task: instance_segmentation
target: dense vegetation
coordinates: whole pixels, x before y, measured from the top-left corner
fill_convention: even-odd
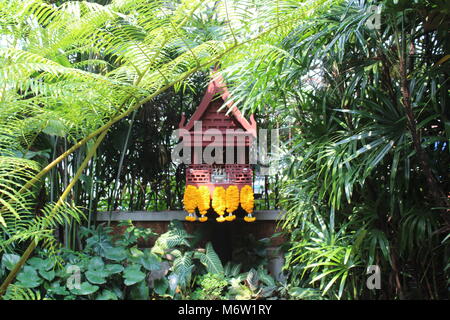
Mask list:
[[[84,299],[107,300],[132,299],[138,300],[159,299],[206,299],[211,300],[234,299],[248,299],[302,297],[312,297],[312,292],[305,292],[300,288],[292,287],[285,282],[277,282],[263,267],[265,262],[262,256],[258,264],[244,271],[242,263],[229,262],[224,266],[210,243],[206,244],[205,249],[196,248],[200,237],[187,233],[179,222],[173,222],[166,233],[158,236],[147,229],[136,228],[130,222],[124,221],[119,225],[126,230],[119,236],[113,237],[111,228],[100,225],[96,228],[82,228],[80,235],[85,246],[83,252],[64,248],[55,255],[45,250],[38,251],[34,257],[28,260],[22,271],[18,275],[16,283],[10,286],[4,299],[62,299],[67,300]],[[17,254],[3,254],[2,267],[10,271],[20,258]],[[145,240],[157,236],[153,248],[138,249],[138,239]]]
[[[450,270],[449,139],[450,8],[447,0],[349,1],[340,0],[292,1],[145,1],[139,0],[85,1],[1,0],[0,5],[0,286],[0,295],[8,299],[143,299],[188,298],[192,299],[267,298],[298,299],[448,299]],[[170,162],[171,134],[177,126],[181,112],[191,114],[201,98],[209,78],[209,69],[218,64],[234,99],[245,114],[256,112],[260,128],[279,128],[283,144],[279,174],[270,181],[265,204],[281,207],[286,213],[282,227],[288,238],[284,278],[276,280],[266,273],[264,258],[245,269],[236,262],[223,266],[210,244],[198,249],[198,238],[188,234],[176,223],[161,237],[126,223],[124,237],[114,238],[108,227],[94,224],[98,210],[156,210],[182,207],[183,167]],[[368,289],[366,269],[376,264],[381,270],[381,289]],[[70,288],[71,269],[81,271],[81,288]],[[381,6],[380,26],[371,26],[372,5]],[[156,242],[151,249],[138,248],[138,239],[152,237]]]

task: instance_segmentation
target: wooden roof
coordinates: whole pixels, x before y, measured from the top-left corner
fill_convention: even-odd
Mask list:
[[[250,116],[250,122],[246,120],[237,107],[230,98],[230,94],[226,86],[223,78],[219,72],[216,72],[213,77],[212,80],[209,84],[205,94],[202,99],[200,104],[186,125],[185,124],[186,118],[183,112],[179,127],[189,131],[193,129],[195,121],[200,121],[205,113],[212,104],[211,103],[216,95],[219,95],[224,102],[227,109],[227,113],[237,121],[244,130],[256,137],[256,122],[252,113]]]

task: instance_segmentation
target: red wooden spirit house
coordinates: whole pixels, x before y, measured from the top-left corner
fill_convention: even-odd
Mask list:
[[[184,207],[189,214],[185,220],[192,221],[197,220],[196,211],[200,212],[199,222],[207,221],[206,213],[214,211],[219,215],[217,222],[233,221],[236,217],[233,213],[240,207],[246,211],[245,221],[250,222],[254,221],[253,212],[254,200],[252,184],[253,180],[253,175],[251,147],[256,140],[256,123],[253,115],[250,115],[250,122],[244,117],[233,102],[229,99],[230,95],[220,74],[216,72],[213,77],[200,104],[188,122],[183,114],[179,126],[179,130],[183,145],[183,150],[190,150],[190,162],[186,168],[186,188],[184,196]]]

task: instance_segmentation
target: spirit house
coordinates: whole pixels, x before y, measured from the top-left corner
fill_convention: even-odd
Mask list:
[[[207,212],[215,212],[219,215],[217,222],[232,221],[237,217],[233,214],[239,207],[246,211],[245,221],[251,222],[256,219],[252,216],[254,200],[252,187],[253,177],[253,170],[250,164],[251,156],[251,147],[256,139],[256,124],[253,114],[247,121],[233,102],[229,98],[229,93],[220,74],[216,72],[213,77],[200,104],[188,122],[183,114],[178,127],[184,150],[190,150],[190,162],[186,169],[186,188],[184,196],[184,207],[189,214],[186,218],[189,222],[197,219],[196,211],[201,215],[199,222],[207,221]]]

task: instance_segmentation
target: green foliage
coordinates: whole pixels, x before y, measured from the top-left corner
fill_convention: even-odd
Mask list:
[[[271,239],[267,238],[257,239],[254,234],[251,233],[247,234],[242,234],[236,239],[236,243],[233,249],[233,258],[235,262],[240,262],[242,269],[247,270],[255,266],[263,264],[267,264],[267,248],[270,244]]]
[[[49,248],[55,245],[52,231],[58,225],[64,224],[64,239],[66,246],[76,249],[78,241],[76,236],[82,216],[79,207],[83,197],[89,197],[88,211],[90,220],[101,195],[93,185],[102,181],[94,179],[93,171],[98,169],[90,162],[110,128],[121,120],[126,118],[170,88],[178,90],[188,87],[190,76],[198,72],[205,72],[226,54],[271,32],[295,12],[287,2],[283,5],[268,3],[256,6],[252,1],[236,2],[219,1],[215,3],[216,19],[221,28],[219,37],[200,37],[189,29],[206,8],[201,1],[194,0],[169,3],[162,1],[113,1],[103,4],[81,1],[64,1],[51,4],[44,0],[4,1],[0,3],[0,195],[0,250],[14,250],[14,246],[27,241],[29,245],[18,265],[0,288],[0,296],[39,242],[44,239]],[[157,249],[161,253],[165,246],[174,246],[172,234],[161,241]],[[112,196],[116,196],[123,159],[122,155]],[[46,188],[50,189],[50,203],[45,199]],[[120,146],[125,154],[127,142]],[[88,187],[90,192],[84,193],[79,190]],[[282,13],[286,19],[278,19]]]
[[[206,246],[206,253],[198,252],[195,253],[195,255],[206,268],[209,273],[216,274],[223,274],[224,270],[221,262],[219,257],[218,256],[215,252],[210,242]]]
[[[161,235],[157,240],[154,247],[152,248],[152,252],[161,254],[168,250],[173,248],[179,246],[189,247],[190,245],[188,239],[193,237],[187,233],[180,225],[180,221],[172,221],[169,227],[169,231]]]
[[[53,299],[98,299],[102,300],[111,299],[138,299],[143,297],[148,300],[149,289],[146,279],[149,271],[159,270],[162,258],[155,255],[148,249],[141,250],[137,246],[137,239],[147,239],[154,234],[148,230],[137,229],[128,222],[121,241],[114,241],[111,230],[101,225],[92,230],[85,228],[83,233],[86,245],[85,250],[79,252],[61,248],[55,255],[47,251],[40,251],[39,256],[31,257],[17,277],[14,288],[34,289],[37,295]],[[11,269],[20,256],[10,254],[3,254],[1,268]],[[8,293],[6,297],[14,297]]]
[[[55,254],[41,249],[37,255],[29,259],[17,278],[15,283],[11,285],[5,297],[7,299],[60,299],[73,300],[78,299],[115,300],[127,299],[132,300],[165,299],[281,299],[296,298],[289,293],[290,286],[285,283],[279,283],[265,270],[263,264],[247,272],[242,272],[240,264],[227,263],[224,267],[211,244],[207,243],[205,248],[192,249],[189,242],[179,241],[179,246],[172,246],[160,253],[148,248],[142,249],[137,246],[137,240],[148,241],[148,237],[153,237],[152,232],[134,226],[126,221],[127,226],[121,239],[131,239],[133,234],[147,235],[147,238],[135,238],[134,242],[115,240],[110,228],[100,225],[94,229],[84,229],[84,243],[89,244],[83,251],[75,251],[61,247]],[[179,223],[174,222],[166,234],[160,235],[156,242],[162,243],[170,234],[185,235],[184,241],[191,237]],[[0,269],[12,268],[19,256],[12,254],[4,254],[1,260]]]
[[[225,297],[222,296],[222,292],[223,292],[228,283],[223,274],[211,273],[206,274],[198,277],[196,281],[198,288],[192,293],[191,298],[195,300],[223,300]]]
[[[40,292],[33,291],[32,289],[20,287],[21,286],[11,285],[3,298],[5,300],[42,300],[42,298],[40,294]]]
[[[441,245],[449,229],[447,190],[449,186],[449,136],[448,124],[449,70],[448,5],[443,2],[417,1],[403,1],[398,4],[387,1],[336,1],[318,8],[310,18],[301,19],[286,34],[282,32],[267,41],[252,44],[246,54],[241,51],[228,56],[223,66],[233,99],[250,111],[270,114],[282,138],[280,170],[284,170],[281,205],[287,212],[282,225],[292,241],[286,267],[298,297],[319,292],[326,299],[345,299],[372,298],[391,299],[422,298],[437,299],[448,298],[448,274],[445,270],[449,257],[448,245]],[[367,266],[377,264],[382,270],[382,290],[368,290],[365,284]],[[367,22],[371,17],[370,6],[375,3],[381,6],[381,25],[379,29],[368,27]]]
[[[229,285],[227,295],[228,299],[245,300],[255,300],[266,299],[270,300],[281,299],[291,299],[293,298],[286,289],[286,284],[276,282],[267,272],[261,264],[257,269],[252,268],[248,272],[242,273],[235,277],[229,278]]]
[[[240,273],[240,266],[228,263],[225,267],[225,273],[207,273],[196,278],[196,282],[197,288],[190,294],[189,298],[196,300],[256,300],[297,299],[320,298],[320,294],[309,288],[305,289],[293,287],[285,282],[278,282],[265,270],[262,264],[256,269],[252,268],[247,272]]]
[[[448,220],[449,160],[449,9],[445,1],[348,1],[344,0],[288,1],[136,1],[108,1],[104,4],[82,1],[59,1],[54,5],[42,0],[0,0],[0,255],[0,279],[8,277],[0,289],[2,295],[15,276],[17,281],[6,291],[6,298],[111,299],[187,298],[195,286],[211,288],[214,296],[248,299],[272,298],[329,299],[380,298],[447,298],[449,273]],[[290,239],[290,251],[287,257],[288,282],[279,284],[256,266],[264,261],[264,247],[254,244],[250,262],[242,260],[242,266],[223,266],[210,244],[204,249],[193,249],[192,237],[174,223],[156,242],[152,249],[140,249],[136,240],[154,235],[124,223],[125,235],[118,240],[109,235],[110,228],[80,226],[93,223],[98,208],[123,209],[123,198],[131,208],[151,205],[158,209],[164,196],[168,206],[175,205],[173,193],[180,197],[182,167],[175,169],[167,157],[172,143],[168,133],[178,124],[173,116],[196,105],[200,97],[183,98],[182,91],[202,92],[208,69],[219,62],[233,99],[245,113],[252,111],[260,113],[259,127],[280,128],[282,158],[276,171],[281,173],[282,190],[271,190],[266,197],[279,202],[286,212],[283,227]],[[365,288],[365,269],[375,263],[383,270],[382,292]],[[368,28],[371,4],[382,5],[381,29]],[[80,287],[67,287],[70,266],[81,271]],[[60,249],[54,231],[63,224],[62,236],[66,249]],[[152,166],[139,163],[135,159],[152,159]],[[39,243],[39,254],[25,262]],[[198,282],[194,277],[209,273]],[[166,186],[159,185],[165,175]]]
[[[344,227],[338,230],[337,232],[324,224],[319,218],[320,229],[308,221],[306,229],[303,233],[304,239],[294,244],[291,249],[292,254],[288,256],[288,266],[293,269],[294,277],[303,278],[306,273],[309,280],[309,286],[318,283],[322,295],[328,294],[339,299],[342,298],[344,292],[352,292],[358,289],[354,287],[345,291],[345,286],[355,282],[347,281],[349,277],[360,277],[364,278],[364,271],[362,264],[359,248],[355,246],[355,239],[357,238]]]

